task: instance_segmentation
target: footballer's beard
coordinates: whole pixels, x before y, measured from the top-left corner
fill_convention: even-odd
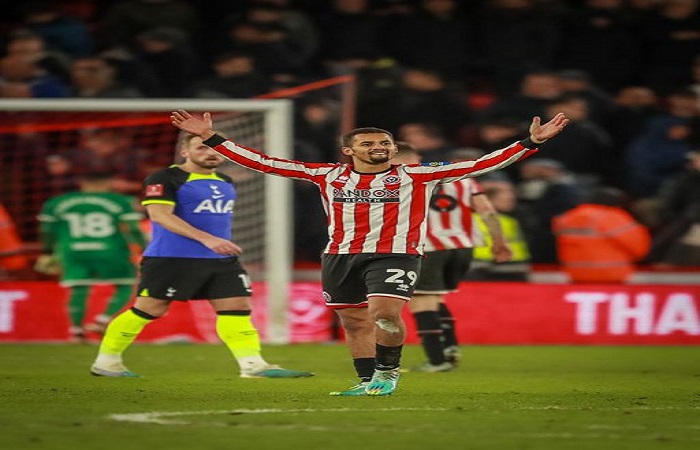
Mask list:
[[[201,159],[203,160],[198,160],[192,161],[194,164],[203,169],[215,169],[220,166],[223,162],[222,160],[218,159]]]
[[[370,153],[368,156],[366,163],[375,164],[383,164],[389,161],[390,159],[390,153]]]

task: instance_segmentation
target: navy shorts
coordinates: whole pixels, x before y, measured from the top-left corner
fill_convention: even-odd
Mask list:
[[[141,297],[150,297],[163,300],[209,300],[236,297],[249,297],[252,293],[250,278],[237,257],[218,258],[214,259],[203,258],[144,257],[141,263],[141,278],[138,286],[137,295]]]
[[[366,307],[369,296],[377,295],[407,300],[411,298],[417,281],[422,258],[418,255],[398,254],[323,254],[321,259],[322,265],[322,276],[323,296],[327,306],[333,308]]]

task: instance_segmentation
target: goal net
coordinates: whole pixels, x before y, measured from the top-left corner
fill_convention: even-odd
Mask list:
[[[292,158],[292,106],[289,100],[54,100],[0,100],[0,201],[10,213],[25,242],[36,242],[38,238],[37,214],[43,202],[51,197],[77,188],[77,176],[88,171],[110,171],[117,175],[117,190],[139,197],[143,178],[153,171],[179,161],[176,149],[181,134],[170,124],[169,113],[177,108],[194,112],[212,112],[216,130],[242,144],[281,158]],[[266,298],[267,330],[262,330],[268,343],[284,343],[289,341],[286,320],[287,295],[292,273],[291,237],[292,231],[291,181],[280,177],[266,176],[228,162],[219,169],[233,177],[239,194],[234,210],[234,240],[243,247],[242,262],[255,282],[262,283]]]

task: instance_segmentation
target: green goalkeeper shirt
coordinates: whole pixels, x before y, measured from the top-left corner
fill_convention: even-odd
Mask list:
[[[77,252],[85,256],[95,253],[102,255],[111,254],[116,258],[124,258],[129,256],[129,242],[143,245],[143,238],[138,229],[138,222],[144,215],[135,209],[135,198],[126,195],[110,192],[87,193],[83,192],[72,192],[49,199],[43,206],[38,218],[41,223],[42,239],[46,248],[51,248],[54,254],[62,258]]]

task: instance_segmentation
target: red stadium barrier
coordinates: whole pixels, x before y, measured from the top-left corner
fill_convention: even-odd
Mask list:
[[[628,344],[651,345],[700,345],[700,287],[696,285],[580,285],[509,283],[463,283],[459,292],[448,296],[448,303],[458,319],[458,334],[463,344]],[[62,341],[68,338],[64,290],[54,282],[0,282],[0,341],[11,342],[40,341]],[[218,342],[214,327],[214,316],[206,302],[175,303],[167,316],[146,328],[139,338],[141,342],[189,341],[194,342]],[[326,342],[332,338],[332,316],[322,303],[319,284],[315,282],[294,283],[290,297],[289,322],[292,342]],[[264,336],[265,323],[264,310],[265,294],[262,286],[255,286],[256,294],[253,300],[257,309],[253,318]],[[105,287],[97,290],[91,300],[90,317],[103,305],[110,288]],[[408,343],[416,343],[413,320],[407,313],[405,317],[408,330]]]

